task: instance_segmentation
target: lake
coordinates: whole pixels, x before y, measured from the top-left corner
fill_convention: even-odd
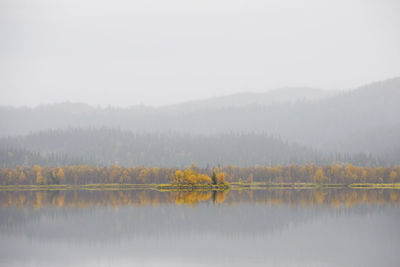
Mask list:
[[[0,266],[400,266],[400,190],[380,189],[269,189],[265,190],[239,190],[212,192],[201,191],[173,192],[161,192],[150,190],[103,191],[97,190],[0,191]]]

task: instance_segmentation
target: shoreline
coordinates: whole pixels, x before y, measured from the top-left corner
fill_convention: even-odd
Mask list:
[[[345,184],[327,184],[305,183],[264,183],[260,182],[250,183],[245,183],[233,182],[229,184],[212,185],[194,184],[193,185],[187,184],[95,184],[73,185],[66,184],[58,185],[0,185],[0,191],[21,191],[54,190],[123,190],[144,190],[167,191],[214,191],[237,190],[255,190],[278,189],[335,189],[339,188],[358,189],[400,189],[400,183],[355,183],[347,185]]]

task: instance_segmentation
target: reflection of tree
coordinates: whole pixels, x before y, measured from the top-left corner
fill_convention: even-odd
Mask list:
[[[224,191],[213,191],[212,200],[213,198],[213,203],[216,204],[220,204],[224,202],[226,198],[226,192]]]
[[[200,202],[207,201],[211,198],[212,194],[210,191],[205,192],[197,191],[190,191],[188,192],[172,192],[172,195],[175,195],[175,204],[180,205],[182,204],[194,206]]]
[[[383,189],[353,190],[349,189],[309,190],[278,190],[270,189],[268,190],[250,190],[228,191],[182,191],[160,192],[148,190],[116,191],[88,191],[82,190],[72,191],[68,190],[62,191],[55,190],[43,191],[0,191],[0,206],[31,207],[35,209],[39,209],[43,207],[73,207],[84,208],[94,206],[102,206],[106,205],[114,207],[125,206],[148,206],[169,205],[174,204],[195,206],[200,203],[210,201],[216,204],[220,204],[229,205],[241,203],[251,203],[265,205],[281,205],[285,204],[294,205],[312,206],[319,205],[327,205],[335,207],[344,206],[350,207],[359,204],[380,204],[389,203],[400,205],[400,190],[388,189]]]
[[[36,192],[36,198],[35,198],[36,200],[33,205],[35,210],[36,210],[42,207],[42,198],[45,198],[46,197],[45,192]]]
[[[326,195],[326,191],[322,190],[316,190],[314,194],[316,200],[318,204],[324,203],[325,195]]]

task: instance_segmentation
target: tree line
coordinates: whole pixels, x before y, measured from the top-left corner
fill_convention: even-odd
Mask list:
[[[400,182],[400,166],[359,167],[351,164],[317,165],[312,163],[304,165],[288,165],[241,167],[228,165],[224,167],[200,168],[193,164],[184,170],[176,168],[152,167],[123,167],[115,165],[108,167],[95,167],[84,165],[57,167],[44,167],[37,165],[30,167],[0,168],[0,185],[46,185],[63,184],[80,185],[98,183],[108,184],[112,183],[127,184],[214,184],[229,182],[251,183],[255,182],[278,183],[293,183],[297,182],[341,184],[364,183],[395,183]]]
[[[302,165],[314,162],[319,165],[339,163],[350,163],[354,165],[373,166],[392,164],[390,158],[380,157],[370,154],[364,154],[328,153],[284,141],[280,138],[261,133],[228,133],[209,136],[173,133],[137,133],[115,129],[102,128],[102,129],[87,128],[86,129],[51,130],[29,134],[28,136],[0,138],[0,167],[13,168],[17,166],[31,166],[35,165],[48,166],[90,165],[101,166],[110,166],[114,164],[122,166],[149,166],[180,167],[189,166],[192,162],[201,167],[214,166],[224,166],[230,164],[245,167],[257,165],[268,165],[268,166],[293,164]]]

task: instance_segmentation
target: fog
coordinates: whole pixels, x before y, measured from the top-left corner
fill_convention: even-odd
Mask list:
[[[400,96],[400,77],[366,85],[338,95],[322,94],[318,91],[297,87],[290,90],[280,90],[262,94],[240,94],[164,107],[97,108],[84,104],[64,103],[30,108],[0,107],[0,167],[14,167],[18,165],[32,166],[38,164],[43,166],[81,164],[98,165],[109,165],[116,163],[125,166],[133,165],[183,167],[194,163],[202,167],[233,164],[241,166],[287,164],[303,164],[310,161],[319,164],[349,163],[365,166],[400,164],[400,107],[398,103]],[[301,98],[301,91],[305,95],[315,94],[310,98]]]
[[[163,0],[0,0],[0,266],[355,266],[398,266],[400,261],[400,141],[400,1],[394,0],[203,0],[199,1]]]
[[[2,0],[0,4],[0,105],[20,106],[69,101],[105,106],[157,105],[171,104],[189,100],[242,92],[263,92],[277,88],[291,86],[307,86],[324,89],[349,89],[377,80],[398,76],[400,68],[400,37],[398,30],[400,23],[400,3],[394,0],[374,1],[310,1],[208,1],[123,1],[100,1]]]

